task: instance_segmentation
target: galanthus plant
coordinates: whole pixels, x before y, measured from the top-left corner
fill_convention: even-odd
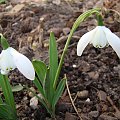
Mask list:
[[[55,106],[64,89],[65,85],[66,77],[64,77],[61,81],[59,78],[65,55],[71,39],[74,32],[84,20],[85,20],[90,16],[93,14],[95,14],[101,18],[100,15],[100,13],[101,9],[97,8],[89,10],[84,13],[80,15],[74,23],[67,40],[62,54],[60,60],[60,62],[58,62],[58,55],[56,41],[53,33],[51,31],[50,35],[49,50],[49,65],[47,65],[43,62],[42,61],[34,60],[33,63],[36,73],[36,77],[34,81],[33,81],[35,85],[38,89],[42,96],[42,97],[37,96],[33,91],[32,91],[40,101],[45,107],[49,113],[50,113],[51,117],[55,117]],[[102,43],[101,41],[97,42],[96,43],[96,39],[93,41],[91,41],[95,46],[102,47],[112,43],[108,42],[108,38],[106,39],[104,38],[106,35],[104,34],[109,34],[110,33],[113,35],[107,28],[103,27],[104,28],[107,29],[106,33],[103,34],[105,35],[101,38],[103,38]],[[89,38],[87,42],[86,38],[87,39],[85,36],[86,39],[85,40],[81,40],[83,41],[81,45],[80,43],[80,47],[78,46],[77,50],[82,50],[78,53],[82,53],[83,50],[87,44],[88,42],[89,44]],[[102,23],[101,19],[99,19],[99,24],[101,25]],[[91,37],[94,37],[94,35],[92,36],[91,34]],[[100,39],[98,38],[98,40],[102,40]],[[97,28],[98,30],[99,28],[99,27]],[[101,26],[100,28],[100,29],[102,28]],[[82,46],[83,45],[85,46]]]
[[[107,28],[104,26],[102,22],[99,24],[99,19],[98,21],[98,26],[89,32],[88,32],[81,37],[77,45],[77,55],[80,56],[82,55],[83,51],[88,44],[88,43],[93,44],[94,47],[98,48],[102,48],[109,45],[112,47],[117,54],[120,59],[120,38],[113,33]]]
[[[17,120],[17,117],[16,108],[12,91],[11,86],[9,82],[9,80],[7,76],[9,72],[10,71],[16,69],[14,68],[18,68],[18,69],[26,78],[30,80],[34,80],[35,76],[35,73],[34,68],[32,64],[28,58],[15,50],[14,48],[10,47],[9,46],[9,45],[6,40],[3,36],[4,35],[0,34],[0,41],[1,45],[3,48],[3,49],[0,55],[0,73],[1,71],[0,78],[0,86],[2,89],[5,100],[5,101],[3,100],[1,96],[0,97],[0,119],[5,120]]]

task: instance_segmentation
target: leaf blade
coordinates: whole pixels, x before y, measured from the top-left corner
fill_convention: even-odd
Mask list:
[[[16,114],[17,116],[16,112],[16,108],[14,98],[12,91],[11,86],[10,84],[7,76],[0,74],[0,85],[2,88],[3,93],[5,98],[6,103],[12,108],[13,108],[15,116]]]
[[[58,54],[56,42],[55,37],[53,32],[50,33],[50,37],[49,50],[49,58],[50,56],[49,60],[50,74],[49,73],[50,77],[49,75],[51,85],[52,87],[55,77],[58,66]]]
[[[60,81],[55,92],[52,104],[53,109],[54,108],[59,98],[62,94],[63,90],[64,90],[66,81],[68,79],[64,78],[61,80]]]
[[[44,82],[46,75],[47,71],[47,67],[44,62],[36,60],[33,60],[32,62],[37,75],[42,85],[44,84]]]

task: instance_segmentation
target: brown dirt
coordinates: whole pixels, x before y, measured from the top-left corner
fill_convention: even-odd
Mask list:
[[[75,37],[72,39],[66,56],[65,55],[64,65],[62,69],[61,77],[65,74],[67,75],[69,88],[73,99],[76,98],[74,102],[77,109],[81,116],[83,120],[119,120],[120,117],[117,113],[120,108],[120,61],[116,54],[110,46],[103,49],[97,49],[90,45],[85,49],[82,56],[78,57],[76,54],[76,46],[79,39],[78,38],[88,31],[96,26],[96,22],[92,17],[85,22],[81,25],[74,34]],[[13,3],[9,2],[5,4],[0,5],[0,33],[3,33],[8,40],[11,46],[19,51],[24,54],[32,60],[34,58],[42,60],[48,63],[48,49],[49,33],[51,30],[54,31],[58,43],[59,57],[60,57],[66,41],[66,37],[69,33],[74,21],[82,12],[95,6],[103,6],[103,8],[115,10],[119,12],[119,7],[115,7],[119,4],[117,0],[113,1],[104,1],[104,5],[101,1],[97,2],[97,0],[89,0],[81,1],[71,2],[67,2],[63,1],[58,5],[53,4],[52,2],[38,4],[23,3],[25,4],[24,8],[15,14],[14,13],[10,14],[8,8],[11,9],[18,3]],[[20,120],[46,120],[50,119],[46,111],[40,103],[39,104],[38,109],[32,109],[29,104],[31,98],[28,91],[24,89],[23,91],[18,92],[14,93],[19,119]],[[56,120],[68,120],[68,118],[72,120],[78,120],[79,118],[75,112],[69,98],[66,88],[63,94],[56,107]],[[108,12],[108,14],[104,13],[105,25],[118,35],[120,38],[120,21],[117,15],[113,12]],[[12,84],[14,85],[19,83],[27,85],[31,87],[35,87],[31,81],[27,80],[16,70],[9,75]],[[89,102],[85,101],[89,98]]]

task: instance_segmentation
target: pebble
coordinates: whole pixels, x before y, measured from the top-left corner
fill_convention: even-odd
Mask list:
[[[87,90],[82,90],[84,91],[79,91],[77,92],[77,96],[80,98],[87,98],[89,93]]]
[[[64,28],[63,27],[63,31],[64,35],[68,35],[70,32],[70,28],[68,27]]]
[[[89,77],[96,80],[96,78],[97,80],[99,76],[98,72],[88,72]]]
[[[97,118],[99,116],[99,112],[97,111],[91,111],[90,113],[89,111],[89,116],[92,118]]]
[[[60,37],[60,35],[62,32],[62,28],[52,28],[48,30],[48,33],[53,32],[56,37]]]
[[[71,114],[72,113],[66,112],[65,116],[65,120],[77,120],[77,117],[76,116]]]
[[[38,98],[36,96],[30,99],[30,107],[34,109],[37,109],[38,105]]]
[[[28,96],[29,94],[29,97],[34,97],[33,93],[31,92],[29,92]],[[34,87],[31,87],[30,90],[32,90],[35,94],[36,92],[36,91]]]
[[[101,114],[98,119],[99,120],[119,120],[117,118],[103,114]]]

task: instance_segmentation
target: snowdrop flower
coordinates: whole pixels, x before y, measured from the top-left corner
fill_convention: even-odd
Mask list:
[[[88,32],[82,36],[77,45],[77,55],[80,56],[82,55],[83,51],[88,44],[88,43],[93,44],[94,47],[98,48],[102,48],[109,45],[112,47],[117,54],[120,59],[120,38],[113,33],[107,28],[104,26],[97,26],[97,27],[89,32]]]
[[[34,80],[35,76],[35,72],[32,64],[29,59],[25,56],[18,52],[14,49],[11,47],[6,48],[8,49],[2,50],[2,51],[0,55],[0,66],[1,74],[5,75],[9,73],[9,71],[14,70],[15,68],[19,68],[18,69],[27,79]]]

